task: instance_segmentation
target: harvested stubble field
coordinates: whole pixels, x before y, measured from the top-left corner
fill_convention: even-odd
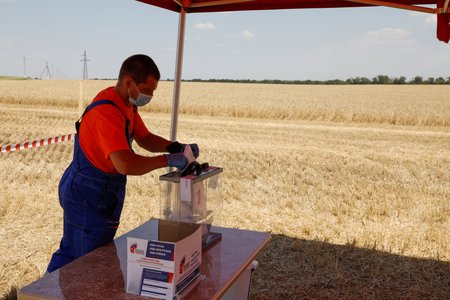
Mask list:
[[[311,86],[199,83],[183,83],[182,88],[178,138],[181,142],[196,141],[201,147],[200,159],[222,167],[223,208],[214,225],[272,232],[272,239],[257,259],[259,264],[252,281],[252,299],[449,299],[450,288],[450,86]],[[57,200],[57,184],[62,173],[72,158],[72,141],[40,148],[25,150],[0,156],[1,179],[0,209],[0,295],[6,295],[11,289],[19,288],[43,275],[52,252],[57,248],[61,233],[62,211]],[[0,81],[0,144],[4,145],[74,132],[73,124],[79,115],[80,86],[83,99],[90,99],[102,88],[115,83],[100,81]],[[140,177],[130,177],[119,235],[159,215],[160,194],[158,176],[167,170],[160,170]],[[144,121],[154,133],[169,136],[172,83],[162,81],[151,105],[142,110]]]

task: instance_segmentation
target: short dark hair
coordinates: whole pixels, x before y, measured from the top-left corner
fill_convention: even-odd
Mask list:
[[[148,56],[144,54],[137,54],[129,57],[123,62],[119,74],[119,80],[123,79],[124,75],[129,75],[138,83],[142,83],[146,81],[149,75],[152,75],[158,82],[160,79],[160,73],[158,68],[154,61]]]

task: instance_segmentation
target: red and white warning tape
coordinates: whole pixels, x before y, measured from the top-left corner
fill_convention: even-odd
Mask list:
[[[6,153],[8,153],[25,149],[34,148],[62,142],[69,141],[74,139],[76,133],[65,135],[38,140],[37,140],[26,142],[19,144],[14,144],[3,146],[2,145],[0,155]]]

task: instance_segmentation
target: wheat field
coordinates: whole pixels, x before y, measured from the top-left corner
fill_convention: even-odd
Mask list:
[[[259,266],[253,274],[251,299],[448,299],[450,289],[450,87],[427,85],[310,86],[183,82],[182,86],[178,136],[178,141],[199,143],[201,154],[198,160],[225,168],[220,180],[223,192],[223,207],[213,225],[270,232],[273,238],[258,257]],[[14,298],[14,291],[43,275],[51,255],[58,245],[62,230],[62,211],[58,203],[57,186],[62,173],[71,160],[72,141],[34,149],[23,150],[0,156],[0,297]],[[112,85],[114,81],[25,81],[1,80],[0,85],[0,146],[70,133],[82,107],[103,88]],[[129,176],[125,204],[118,236],[159,215],[161,197],[158,177],[167,170],[159,170],[140,177]],[[172,83],[162,81],[150,105],[141,110],[144,121],[152,132],[169,137]]]

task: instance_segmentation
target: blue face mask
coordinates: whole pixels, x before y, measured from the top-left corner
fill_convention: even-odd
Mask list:
[[[138,96],[137,99],[134,99],[131,95],[130,91],[128,89],[129,97],[129,101],[134,105],[140,107],[138,106],[143,106],[147,104],[151,101],[152,97],[152,95],[148,95],[146,94],[140,93],[135,82],[134,83],[138,92]]]

